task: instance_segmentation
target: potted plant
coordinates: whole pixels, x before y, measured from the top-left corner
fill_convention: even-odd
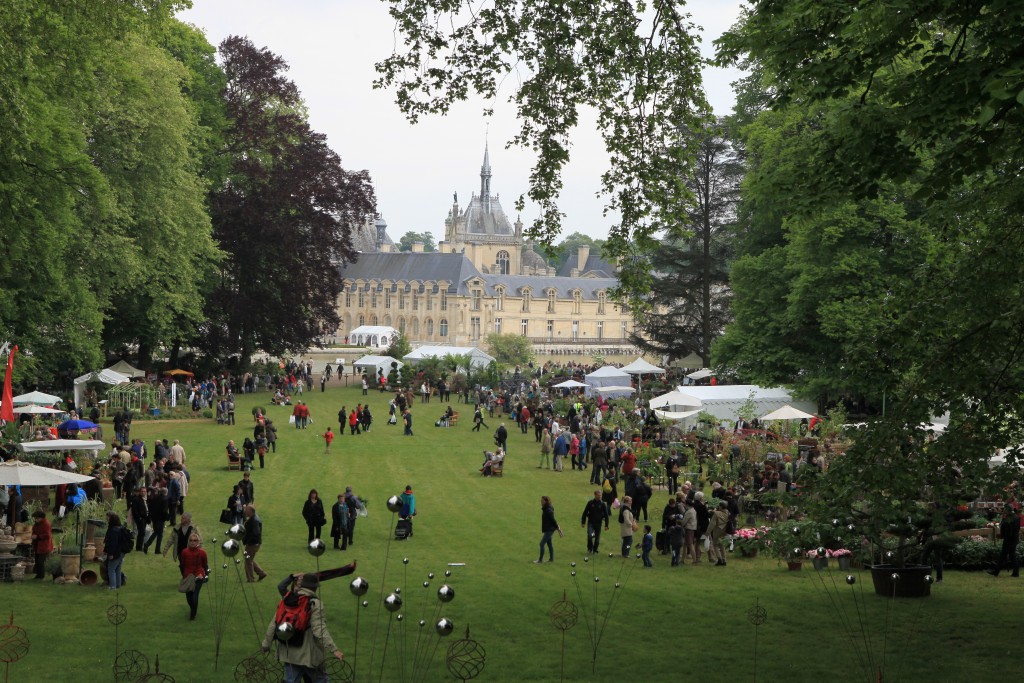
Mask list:
[[[77,579],[80,570],[81,562],[81,554],[82,548],[80,544],[74,543],[63,543],[61,546],[60,555],[61,567],[65,580]]]
[[[828,568],[829,564],[828,550],[822,547],[818,549],[811,549],[806,552],[806,557],[812,561],[815,570],[819,571]]]
[[[851,550],[844,548],[839,548],[834,550],[827,550],[827,556],[836,559],[840,570],[846,571],[850,570],[852,564],[853,554]]]
[[[746,527],[738,529],[734,535],[734,546],[739,549],[741,556],[751,558],[756,557],[764,544],[767,527]]]

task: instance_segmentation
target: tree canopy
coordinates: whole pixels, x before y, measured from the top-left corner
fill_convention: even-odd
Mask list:
[[[404,252],[408,252],[412,251],[414,243],[418,242],[422,243],[424,252],[432,252],[436,251],[436,243],[432,232],[426,231],[419,233],[412,231],[408,231],[399,239],[398,250]]]
[[[541,0],[475,0],[457,4],[446,0],[388,0],[402,49],[378,64],[378,87],[394,87],[398,106],[413,122],[423,115],[445,113],[453,103],[476,93],[491,101],[506,96],[503,87],[512,87],[507,99],[514,103],[522,127],[510,143],[532,149],[537,155],[526,197],[540,206],[539,217],[528,227],[527,235],[552,245],[561,229],[562,214],[557,203],[562,187],[561,174],[571,154],[571,137],[584,107],[593,108],[610,160],[600,179],[610,209],[622,217],[611,230],[605,256],[630,256],[656,247],[655,234],[679,228],[690,193],[678,180],[692,167],[692,155],[680,141],[681,131],[698,128],[708,112],[700,80],[701,59],[697,44],[697,30],[675,1],[659,0],[649,6],[603,0],[551,3]],[[624,269],[621,284],[628,289],[645,289],[649,281],[646,268]],[[516,205],[522,211],[524,197]]]

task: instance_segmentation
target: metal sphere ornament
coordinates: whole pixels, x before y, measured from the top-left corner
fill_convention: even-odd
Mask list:
[[[614,557],[614,555],[611,551],[610,553],[609,551],[608,556],[610,558]]]
[[[832,520],[832,526],[835,527],[839,527],[841,523],[839,519],[838,520],[837,518]]]
[[[399,595],[392,593],[385,598],[384,603],[385,609],[390,612],[393,613],[399,610],[402,606],[402,600]]]
[[[796,526],[793,526],[791,530],[794,536],[795,535],[799,535],[800,533],[800,528]]]
[[[364,577],[357,577],[351,581],[349,587],[353,595],[360,596],[365,595],[369,589],[369,583]]]
[[[891,560],[895,557],[895,553],[892,551],[888,551],[884,554],[887,560]]]
[[[578,574],[577,573],[575,570],[572,570],[570,573],[571,576],[574,577]]]
[[[822,558],[826,557],[826,549],[823,547],[818,547],[817,550],[817,555]]]
[[[847,526],[847,530],[852,533],[853,532],[857,529],[856,528],[854,524],[851,524]]]
[[[394,513],[396,513],[400,511],[402,507],[402,502],[399,496],[391,496],[386,503],[388,510]]]
[[[402,561],[403,563],[407,565],[409,563],[409,559],[408,557],[404,557]]]
[[[619,582],[615,582],[614,587],[617,589],[621,587],[621,585]]]
[[[275,627],[274,633],[275,639],[281,642],[288,642],[295,636],[295,629],[293,624],[287,622],[283,622]]]
[[[429,572],[428,575],[428,579],[432,579],[431,580],[435,578],[435,574],[433,572]]]
[[[422,619],[420,620],[419,620],[418,624],[421,628],[425,626],[426,625],[426,621]]]
[[[856,577],[853,575],[847,575],[846,578],[846,583],[851,586],[855,584],[856,582]]]
[[[24,629],[13,622],[13,611],[8,624],[0,626],[0,662],[7,664],[9,673],[9,665],[18,661],[29,652],[30,642],[27,633]]]
[[[362,600],[361,606],[365,608],[368,607],[369,603],[368,601],[364,600],[363,602]]]
[[[435,629],[439,636],[445,637],[451,634],[454,630],[454,624],[449,618],[442,618],[435,624]]]
[[[928,574],[924,576],[924,582],[928,584],[932,584],[934,581],[934,577],[930,574]]]
[[[486,653],[483,647],[477,642],[471,639],[469,633],[469,629],[467,626],[465,637],[452,643],[447,650],[446,663],[448,670],[454,677],[464,682],[477,677],[484,668],[486,660]]]
[[[589,556],[585,556],[583,559],[583,560],[585,563],[589,562]]]
[[[308,551],[311,556],[315,557],[319,557],[323,555],[327,548],[326,544],[320,538],[316,538],[308,544]]]
[[[227,563],[223,563],[222,565],[222,569],[226,570],[228,568],[228,564]]]
[[[135,683],[145,683],[151,681],[161,681],[165,683],[174,683],[175,679],[168,674],[160,672],[159,657],[157,654],[154,661],[154,671],[143,675],[135,679],[134,678]]]
[[[127,610],[125,606],[118,604],[110,606],[107,611],[107,617],[109,622],[114,625],[119,625],[125,621],[127,617]]]
[[[426,588],[428,588],[430,584],[430,582],[428,581],[424,581],[423,583],[423,587]]]
[[[440,601],[446,603],[451,602],[455,596],[455,592],[453,588],[446,584],[441,586],[438,590],[437,594]]]
[[[893,572],[890,577],[891,581],[896,582],[900,580],[900,574]]]
[[[234,671],[234,680],[238,683],[278,683],[281,679],[281,666],[276,660],[276,655],[260,650],[240,661]]]
[[[404,615],[400,614],[399,613],[396,617],[397,621],[401,621],[404,619]]]
[[[241,540],[244,535],[244,526],[240,524],[235,524],[230,527],[226,532],[229,538],[237,540]]]
[[[636,553],[636,558],[638,559],[642,558],[642,553],[638,553],[640,552]]]
[[[224,542],[221,546],[222,551],[225,556],[230,558],[235,556],[240,552],[241,547],[237,540],[231,539]]]
[[[571,562],[570,565],[570,567],[576,567],[576,562]]]
[[[393,592],[396,594],[400,595],[401,593],[401,589],[400,587],[396,587]]]
[[[241,564],[241,560],[237,558],[235,560],[235,564],[237,565]]]
[[[794,557],[798,557],[802,554],[802,550],[798,547],[797,547],[792,550],[792,554]]]
[[[600,578],[597,576],[594,577],[594,582],[597,583],[599,582]]]
[[[148,657],[143,653],[139,651],[130,649],[122,652],[115,658],[113,669],[115,680],[120,681],[136,681],[139,677],[149,673],[149,666]]]
[[[452,573],[451,570],[446,570],[445,572],[445,576],[448,577],[450,577]]]

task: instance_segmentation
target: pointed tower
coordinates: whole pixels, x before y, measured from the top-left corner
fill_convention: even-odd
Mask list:
[[[485,213],[489,213],[491,209],[490,188],[492,174],[489,159],[489,145],[485,139],[485,152],[480,175],[481,180],[480,199],[482,207]]]

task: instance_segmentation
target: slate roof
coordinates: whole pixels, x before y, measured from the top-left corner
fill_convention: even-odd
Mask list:
[[[469,277],[481,275],[466,255],[434,252],[390,252],[386,253],[361,253],[357,262],[340,267],[342,278],[354,280],[375,280],[386,279],[398,282],[418,282],[446,280],[450,283],[448,289],[449,293],[469,293],[463,284]]]
[[[585,267],[580,271],[583,273],[593,272],[598,275],[604,277],[615,278],[617,271],[615,266],[598,255],[591,253],[588,257]],[[573,268],[575,268],[578,261],[578,255],[574,254],[557,270],[557,275],[561,277],[565,277],[569,276]]]
[[[583,300],[596,300],[598,291],[603,290],[609,291],[618,285],[618,280],[614,278],[568,277],[549,276],[493,275],[479,275],[485,283],[485,290],[488,295],[494,295],[496,286],[505,286],[507,296],[520,296],[522,287],[529,287],[533,298],[540,298],[546,296],[546,290],[553,287],[557,292],[556,296],[560,299],[567,299],[572,298],[572,290],[581,289]]]

